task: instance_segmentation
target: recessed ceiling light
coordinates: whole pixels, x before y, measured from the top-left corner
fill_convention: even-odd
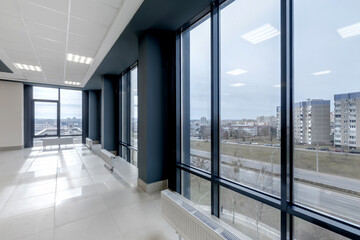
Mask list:
[[[270,24],[266,24],[264,25],[259,27],[243,35],[240,37],[248,41],[253,44],[257,44],[271,38],[276,36],[280,34],[280,32]]]
[[[28,65],[26,64],[14,63],[14,65],[17,69],[26,70],[32,71],[36,71],[40,72],[41,70],[42,69],[38,66]]]
[[[360,34],[360,22],[358,23],[357,23],[350,25],[337,29],[337,31],[342,38],[347,38],[355,36]]]
[[[235,87],[239,87],[247,85],[243,83],[233,83],[235,84],[231,84],[231,86]]]
[[[329,74],[332,72],[330,70],[327,70],[318,72],[311,73],[314,75],[322,75]]]
[[[93,58],[82,56],[77,55],[69,53],[67,55],[67,60],[73,62],[88,64],[91,64],[93,60]]]
[[[280,88],[282,86],[279,84],[277,85],[273,85],[273,87]]]
[[[78,86],[82,84],[80,82],[72,81],[64,81],[65,84],[70,85]]]
[[[248,71],[238,68],[231,71],[228,71],[227,74],[234,75],[238,75],[246,73]]]

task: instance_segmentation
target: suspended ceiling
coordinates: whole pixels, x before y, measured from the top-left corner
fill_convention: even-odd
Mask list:
[[[70,82],[78,82],[77,87],[82,87],[86,84],[140,6],[144,0],[1,0],[0,15],[0,59],[12,72],[0,72],[0,79],[37,83],[59,85],[66,85]],[[70,54],[87,57],[82,59],[78,57],[77,62],[67,60],[67,54]],[[30,67],[36,71],[26,70],[22,64]],[[85,64],[88,59],[91,64]]]

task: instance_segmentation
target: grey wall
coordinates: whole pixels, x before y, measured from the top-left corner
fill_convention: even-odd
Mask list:
[[[100,141],[100,123],[101,107],[100,109],[101,101],[101,91],[100,91],[93,90],[89,91],[89,110],[88,114],[89,124],[89,138],[93,140],[94,141]]]
[[[168,158],[169,152],[168,141],[169,143],[168,128],[168,88],[172,81],[172,65],[173,53],[172,48],[175,43],[175,34],[163,31],[150,30],[145,33],[139,42],[138,77],[138,113],[139,111],[138,134],[138,158],[139,178],[146,183],[151,183],[167,179],[168,175],[167,169],[170,158]]]
[[[116,151],[117,147],[115,119],[115,112],[116,114],[115,105],[115,81],[117,78],[117,76],[104,75],[102,79],[101,105],[101,143],[103,148],[109,151]]]

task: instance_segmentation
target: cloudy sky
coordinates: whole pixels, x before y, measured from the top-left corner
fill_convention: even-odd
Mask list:
[[[61,119],[71,118],[75,117],[78,119],[82,119],[82,95],[81,91],[60,89],[60,98],[61,102],[60,106],[61,112]],[[56,119],[57,111],[56,103],[52,103],[36,102],[35,105],[35,119]],[[58,98],[58,89],[54,88],[46,88],[34,87],[34,99],[38,99],[57,100]]]
[[[279,0],[237,0],[221,10],[221,113],[222,119],[231,119],[254,118],[263,115],[276,115],[276,108],[280,103],[280,34],[255,44],[245,38],[245,34],[260,27],[269,26],[275,32],[280,30],[280,9]],[[294,79],[295,101],[303,101],[308,98],[331,100],[331,108],[333,104],[334,94],[360,91],[360,35],[355,35],[356,31],[360,32],[360,1],[356,0],[343,1],[339,0],[296,0],[294,6]],[[191,119],[198,119],[203,116],[210,118],[210,19],[190,30],[190,97]],[[344,29],[344,27],[359,23],[357,28]],[[236,69],[243,74],[229,74]]]

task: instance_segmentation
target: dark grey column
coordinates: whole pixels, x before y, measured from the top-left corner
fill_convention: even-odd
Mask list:
[[[82,94],[82,143],[84,143],[84,145],[89,134],[89,127],[88,129],[89,123],[88,115],[89,105],[89,92],[87,91],[83,91]]]
[[[117,147],[115,119],[115,86],[114,81],[118,79],[118,76],[109,75],[105,75],[102,79],[102,83],[101,106],[101,140],[102,148],[112,152],[116,151]]]
[[[89,93],[89,110],[88,114],[89,122],[89,138],[93,140],[94,141],[99,141],[100,143],[100,117],[101,113],[100,110],[101,100],[101,96],[100,91],[94,90],[90,90]]]
[[[170,130],[169,120],[169,101],[168,90],[170,85],[173,80],[173,62],[175,39],[173,33],[163,32],[164,31],[149,30],[140,38],[139,45],[138,74],[138,142],[138,158],[139,178],[146,184],[162,181],[168,179],[168,165],[171,161],[175,161],[175,157],[171,158],[171,149],[169,135]]]
[[[33,147],[33,134],[34,128],[33,115],[33,105],[32,101],[33,97],[33,87],[29,85],[24,85],[24,146],[25,148],[29,148]]]

